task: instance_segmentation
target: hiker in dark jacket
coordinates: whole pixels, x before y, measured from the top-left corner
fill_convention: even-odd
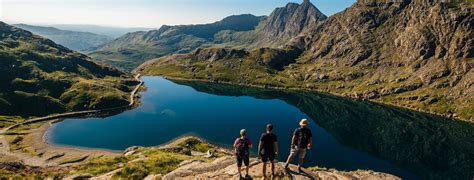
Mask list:
[[[308,124],[308,120],[304,119],[302,119],[299,124],[300,124],[300,127],[295,130],[292,138],[291,149],[290,154],[286,162],[285,167],[286,168],[288,168],[289,162],[290,164],[296,154],[297,156],[298,154],[298,171],[302,172],[301,167],[304,161],[305,156],[307,152],[307,150],[311,149],[312,145],[312,135],[311,130],[306,127]]]
[[[267,163],[269,160],[271,164],[271,168],[272,176],[274,176],[275,175],[274,170],[274,161],[278,154],[278,150],[277,137],[276,135],[272,133],[273,125],[269,123],[266,127],[266,132],[262,134],[259,145],[258,149],[259,155],[261,158],[263,166],[262,170],[264,178],[266,175],[266,169]]]
[[[242,162],[245,164],[246,168],[246,177],[250,177],[249,174],[249,151],[252,147],[252,144],[250,140],[246,136],[246,130],[244,129],[243,128],[240,132],[240,137],[235,140],[234,145],[237,164],[239,175],[242,179],[241,170]]]

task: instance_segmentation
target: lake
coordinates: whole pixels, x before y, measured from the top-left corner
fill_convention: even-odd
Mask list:
[[[317,166],[342,170],[369,169],[393,174],[406,179],[437,179],[441,178],[468,179],[473,176],[474,152],[474,128],[473,124],[363,101],[358,101],[312,92],[262,89],[198,82],[170,81],[160,77],[143,77],[147,90],[141,93],[141,105],[135,109],[105,118],[67,119],[52,126],[45,135],[48,143],[70,146],[123,150],[131,146],[155,146],[166,143],[178,137],[186,135],[195,135],[203,138],[214,144],[226,147],[230,147],[239,134],[240,129],[245,128],[254,144],[255,153],[260,135],[264,132],[265,125],[271,122],[274,126],[274,132],[278,137],[280,152],[279,160],[284,162],[289,152],[291,136],[301,118],[310,119],[309,127],[313,133],[314,148],[309,151],[305,162],[305,166]]]

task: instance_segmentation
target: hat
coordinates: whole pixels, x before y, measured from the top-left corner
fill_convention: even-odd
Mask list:
[[[309,124],[307,123],[309,123],[307,119],[302,119],[299,124],[302,126],[305,126]]]
[[[246,135],[246,129],[242,129],[241,131],[240,129],[240,135],[243,136],[241,135]]]

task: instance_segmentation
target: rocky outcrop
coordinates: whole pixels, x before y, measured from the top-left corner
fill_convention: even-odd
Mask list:
[[[183,163],[175,170],[162,177],[163,180],[180,179],[239,179],[238,170],[235,164],[235,158],[231,156],[227,156],[215,160],[215,161],[208,163],[201,161],[195,161]],[[283,163],[277,163],[275,169],[275,174],[274,178],[303,179],[331,179],[340,180],[363,179],[373,179],[396,180],[401,179],[395,176],[383,173],[368,171],[343,172],[335,170],[330,170],[311,168],[315,171],[305,169],[301,172],[298,172],[297,167],[293,165],[287,170],[283,167]],[[257,158],[251,158],[249,174],[253,179],[263,178],[262,169],[262,164]],[[270,169],[269,166],[266,176],[270,178]],[[245,171],[243,171],[243,175],[245,175]]]
[[[405,63],[432,58],[448,59],[467,58],[474,57],[473,51],[474,44],[472,28],[473,24],[472,8],[467,5],[429,1],[411,1],[407,0],[395,2],[387,2],[360,0],[348,9],[331,17],[317,28],[314,28],[306,37],[305,53],[316,59],[320,58],[332,59],[344,57],[345,65],[355,65],[364,59],[383,59],[395,56],[399,58],[399,62]]]
[[[193,52],[191,60],[203,61],[207,60],[212,61],[210,62],[225,59],[229,59],[242,58],[246,56],[247,55],[247,51],[227,48],[209,48],[205,49],[199,48]]]
[[[290,3],[284,7],[275,9],[270,16],[261,24],[262,28],[261,28],[258,33],[263,35],[259,37],[260,39],[252,46],[259,47],[277,47],[283,41],[287,41],[292,38],[296,36],[307,29],[316,25],[328,18],[316,8],[309,0],[305,0],[302,4]]]

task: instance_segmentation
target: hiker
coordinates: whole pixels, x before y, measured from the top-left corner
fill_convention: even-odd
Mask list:
[[[267,162],[270,161],[271,165],[272,178],[275,174],[274,168],[274,160],[277,159],[278,154],[278,150],[277,137],[276,135],[272,133],[273,128],[273,124],[269,124],[267,125],[266,126],[266,132],[262,134],[259,145],[258,149],[259,155],[260,156],[263,163],[263,167],[262,169],[263,173],[263,177],[266,177],[266,170]]]
[[[249,174],[249,151],[252,147],[252,144],[250,140],[246,136],[246,130],[244,129],[243,128],[240,132],[240,137],[235,140],[234,144],[235,152],[237,163],[238,170],[240,178],[242,178],[241,169],[242,165],[242,161],[245,164],[246,168],[246,177],[250,177]]]
[[[312,145],[312,135],[311,130],[307,128],[308,123],[308,119],[302,119],[299,124],[301,126],[295,130],[293,134],[291,145],[291,149],[290,154],[285,164],[285,169],[288,169],[288,166],[296,155],[298,155],[298,171],[302,173],[301,165],[302,167],[307,150],[311,149]]]

